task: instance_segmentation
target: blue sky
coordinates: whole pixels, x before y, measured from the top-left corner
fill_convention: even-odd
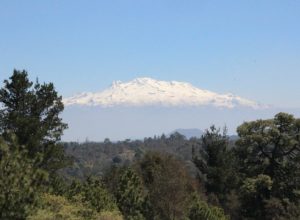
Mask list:
[[[29,1],[0,0],[0,80],[2,81],[11,75],[13,68],[28,70],[32,79],[39,77],[40,81],[54,82],[58,91],[65,96],[84,91],[98,91],[108,87],[113,80],[124,81],[143,76],[164,80],[174,80],[190,82],[196,86],[218,92],[229,92],[264,103],[284,107],[300,107],[300,27],[300,0],[256,0],[228,1],[200,0],[195,1],[159,0],[145,0],[69,1],[63,0]]]

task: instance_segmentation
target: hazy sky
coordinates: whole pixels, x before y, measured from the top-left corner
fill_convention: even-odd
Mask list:
[[[28,70],[32,79],[38,76],[41,81],[53,81],[58,91],[65,96],[84,91],[97,91],[106,88],[114,80],[126,81],[141,76],[147,76],[162,80],[174,80],[190,82],[196,86],[218,92],[229,92],[264,103],[287,107],[300,107],[300,1],[296,0],[225,0],[198,0],[194,1],[170,0],[140,0],[74,1],[58,0],[40,1],[0,0],[0,81],[11,75],[13,68]]]

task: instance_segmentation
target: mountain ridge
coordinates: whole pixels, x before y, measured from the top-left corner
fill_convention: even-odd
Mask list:
[[[154,106],[154,105],[175,107],[176,106],[208,106],[206,105],[222,108],[233,108],[241,106],[256,109],[264,108],[265,106],[255,102],[230,93],[220,94],[207,90],[198,88],[187,82],[171,81],[161,81],[146,77],[134,79],[128,82],[114,81],[110,87],[102,91],[93,93],[91,92],[84,92],[64,99],[63,101],[66,106],[75,105],[98,106],[106,107],[123,106]]]
[[[188,139],[195,137],[193,138],[199,138],[204,134],[203,130],[196,128],[179,128],[174,130],[168,135],[171,135],[175,133],[178,133],[184,136]]]

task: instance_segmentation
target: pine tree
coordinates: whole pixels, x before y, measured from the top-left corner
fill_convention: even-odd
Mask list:
[[[20,150],[23,146],[18,146],[13,136],[10,136],[10,141],[4,140],[1,136],[0,141],[0,219],[24,219],[37,207],[39,192],[44,189],[40,188],[47,179],[47,172],[37,169],[33,166],[34,162],[26,157],[26,149]]]
[[[239,170],[244,179],[241,191],[242,214],[246,217],[251,217],[255,219],[299,219],[299,212],[292,213],[291,209],[293,206],[297,207],[300,200],[300,119],[297,119],[292,115],[285,113],[278,113],[273,119],[252,121],[243,123],[237,130],[240,138],[237,142],[236,153],[239,160]],[[286,213],[293,217],[283,218]],[[267,209],[274,209],[278,212],[273,212]]]
[[[0,103],[2,107],[0,111],[0,132],[4,137],[9,133],[15,133],[19,146],[25,146],[27,154],[30,158],[34,158],[40,156],[44,157],[40,166],[48,171],[53,172],[60,168],[65,166],[69,161],[65,158],[62,146],[58,145],[56,141],[59,141],[64,130],[67,126],[58,115],[65,109],[62,102],[62,97],[58,95],[52,83],[46,84],[47,83],[41,84],[37,81],[35,84],[28,79],[28,75],[26,71],[22,71],[14,70],[12,75],[9,80],[4,80],[4,87],[0,89]]]
[[[249,177],[256,176],[262,174],[270,176],[273,182],[271,194],[273,196],[281,198],[287,198],[293,201],[297,201],[300,197],[299,191],[300,187],[300,119],[295,119],[292,115],[284,113],[279,113],[273,119],[267,120],[259,120],[250,122],[246,122],[237,129],[240,138],[237,142],[237,152],[240,163],[240,172]]]
[[[223,134],[216,127],[212,126],[209,130],[206,130],[205,134],[201,138],[202,145],[200,149],[200,155],[195,154],[194,158],[194,162],[196,166],[204,177],[203,177],[208,194],[214,194],[217,198],[221,204],[224,204],[226,197],[235,186],[236,182],[237,182],[234,164],[234,159],[232,151],[230,151],[229,146],[229,142],[228,138],[226,134],[226,129],[224,129]]]
[[[144,200],[144,196],[141,179],[139,177],[132,169],[129,168],[124,170],[122,174],[120,176],[118,185],[116,191],[116,196],[118,205],[122,213],[125,217],[126,219],[131,220],[140,220],[144,219],[143,214],[142,216],[142,211]]]

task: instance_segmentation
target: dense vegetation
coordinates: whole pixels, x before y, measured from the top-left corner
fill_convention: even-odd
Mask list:
[[[175,220],[188,219],[192,220],[239,219],[272,219],[276,220],[293,219],[300,219],[300,120],[287,113],[278,113],[273,119],[244,122],[237,130],[239,138],[233,141],[226,133],[226,129],[221,130],[213,126],[206,131],[200,139],[192,138],[188,140],[183,136],[177,133],[170,135],[133,141],[129,140],[113,142],[107,139],[101,143],[88,142],[82,143],[61,143],[60,138],[67,126],[59,116],[63,109],[62,98],[56,92],[53,84],[31,83],[26,72],[15,70],[9,80],[5,80],[0,92],[0,219],[82,219]]]

